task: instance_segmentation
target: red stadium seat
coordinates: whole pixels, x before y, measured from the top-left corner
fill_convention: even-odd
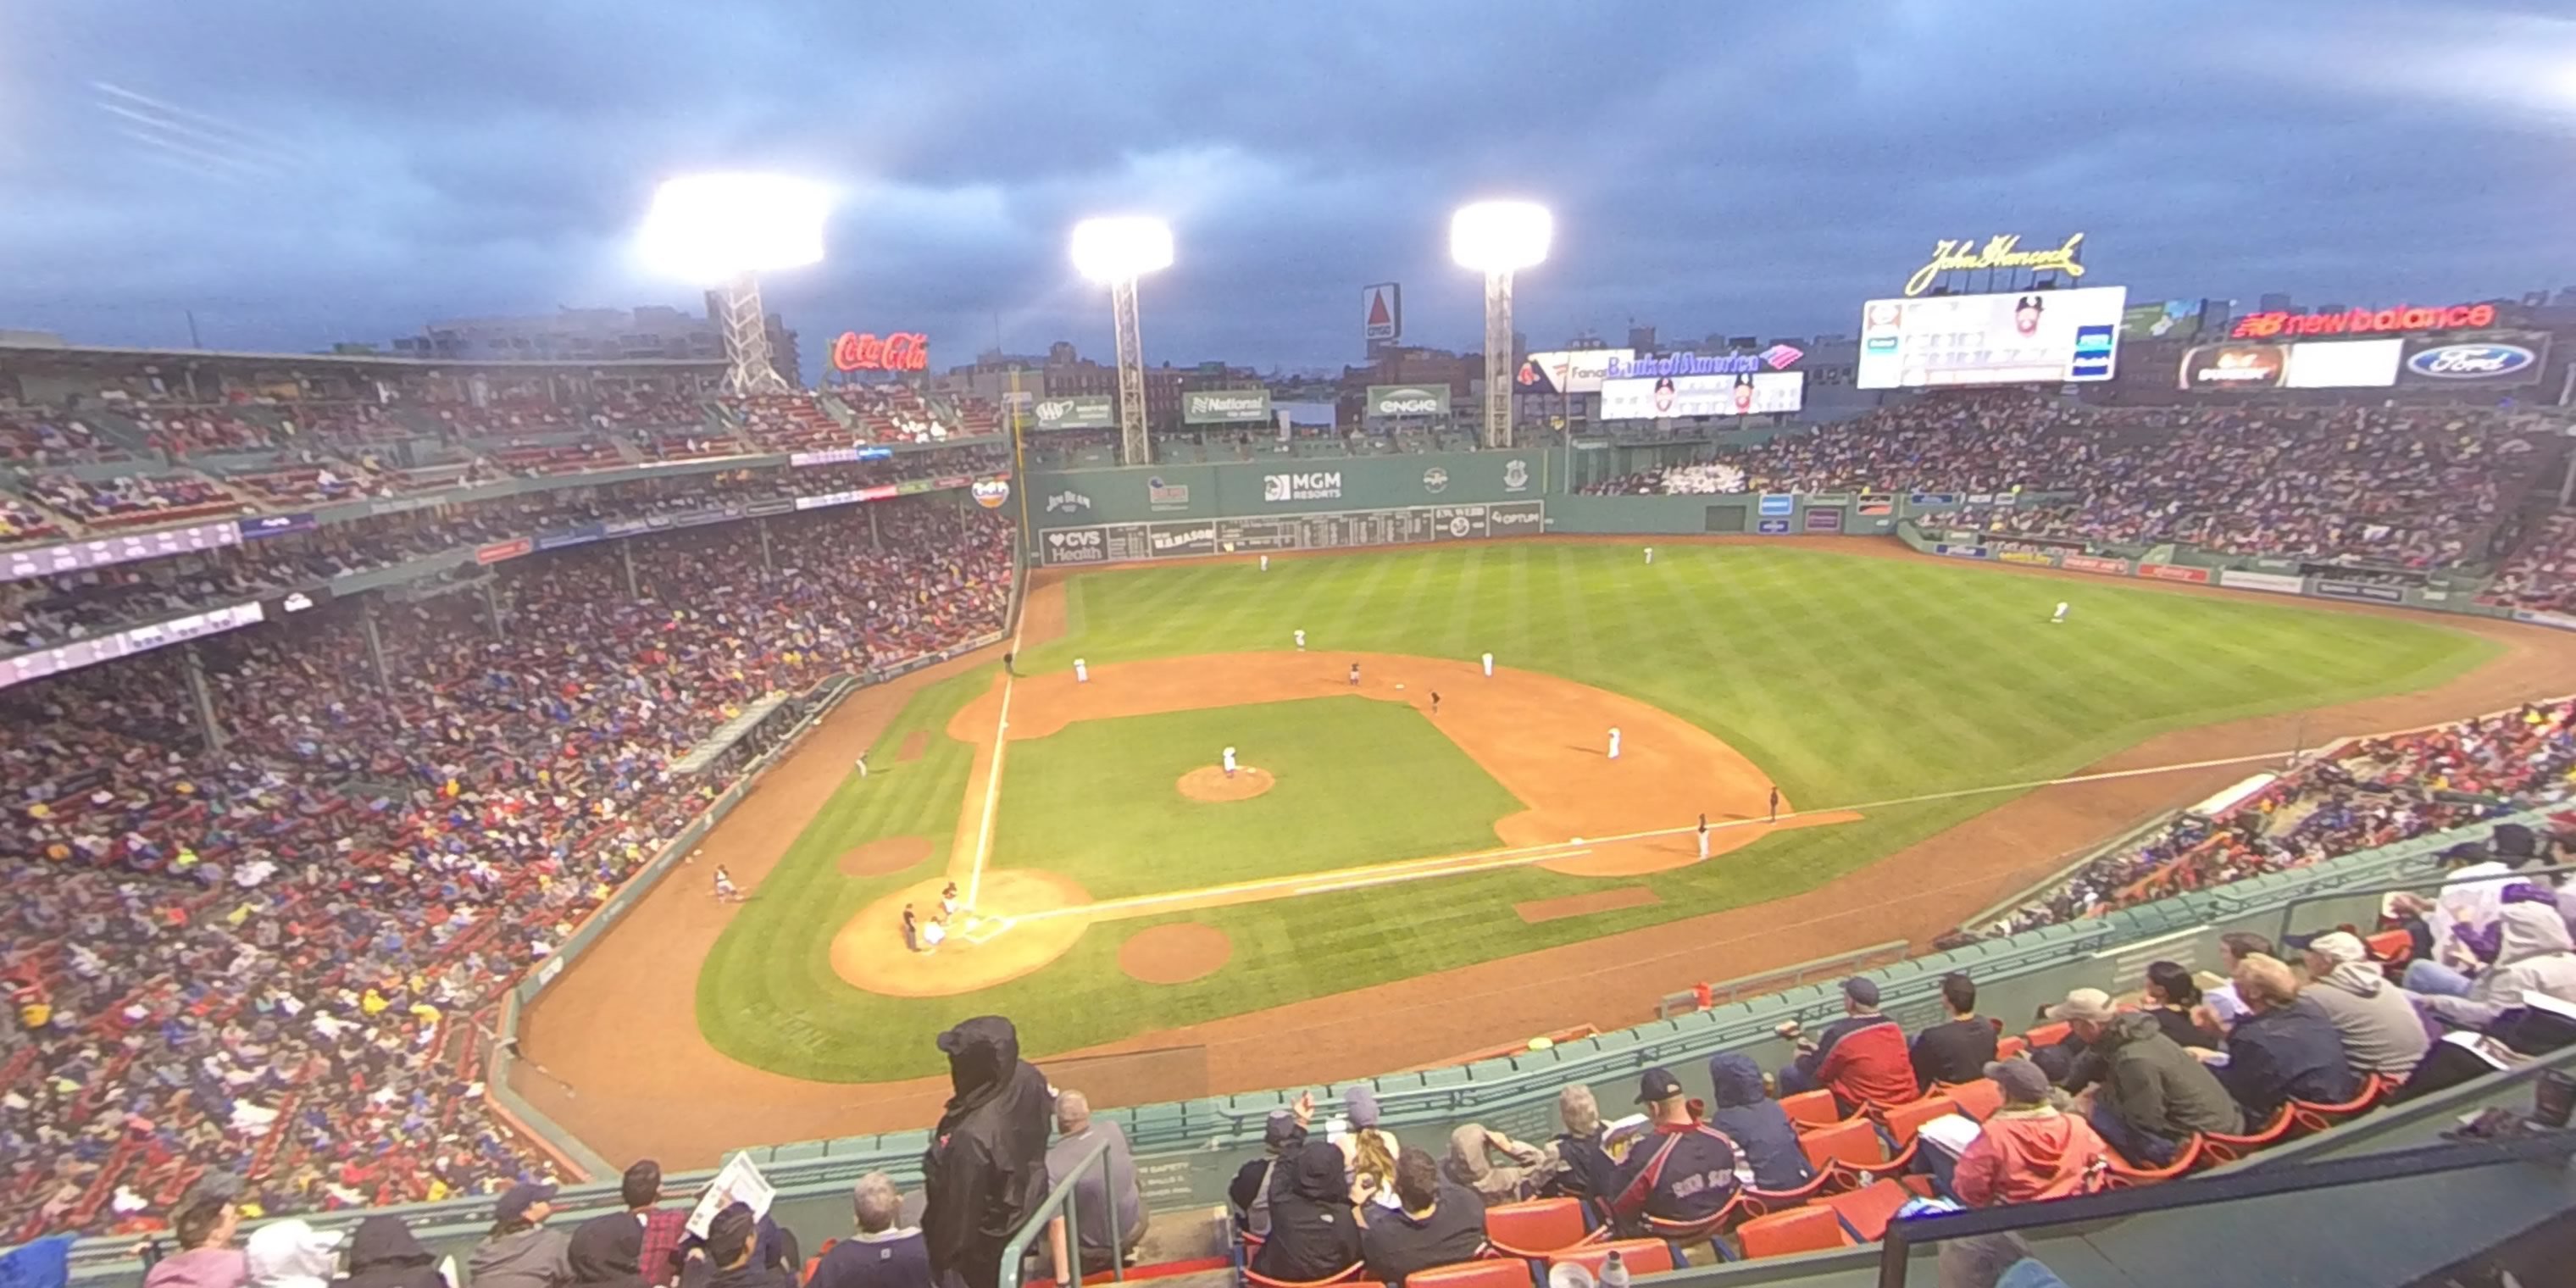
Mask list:
[[[1490,1244],[1507,1256],[1540,1259],[1566,1249],[1594,1242],[1606,1236],[1606,1231],[1591,1230],[1582,1200],[1571,1198],[1553,1198],[1492,1206],[1486,1210],[1485,1230]]]
[[[1517,1258],[1497,1258],[1446,1265],[1412,1272],[1405,1280],[1407,1288],[1534,1288],[1531,1262]]]
[[[2360,1091],[2349,1101],[2335,1105],[2324,1105],[2294,1100],[2288,1106],[2293,1122],[2292,1135],[2303,1135],[2322,1131],[2366,1112],[2375,1105],[2386,1092],[2386,1080],[2377,1074],[2366,1075]]]
[[[2407,962],[2413,954],[2413,939],[2408,931],[2401,929],[2370,934],[2364,941],[2366,949],[2371,959],[2380,963],[2393,965]]]
[[[1818,1205],[1798,1208],[1761,1217],[1745,1223],[1734,1232],[1746,1260],[1832,1250],[1854,1246],[1856,1242],[1845,1229],[1839,1215],[1832,1208]]]
[[[1580,1264],[1597,1276],[1611,1251],[1617,1251],[1632,1276],[1660,1273],[1678,1268],[1679,1263],[1670,1244],[1660,1238],[1624,1240],[1612,1243],[1597,1244],[1563,1253],[1548,1259],[1550,1267],[1566,1264]]]
[[[1997,1059],[2006,1060],[2025,1055],[2031,1045],[2024,1037],[2016,1035],[2009,1035],[1999,1038],[1997,1048]]]
[[[2071,1032],[2071,1023],[2059,1021],[2042,1025],[2025,1032],[2024,1038],[2029,1048],[2053,1046],[2063,1041]]]
[[[2157,1183],[2183,1175],[2198,1165],[2202,1146],[2201,1138],[2195,1135],[2179,1148],[2171,1161],[2159,1168],[2140,1168],[2115,1155],[2107,1160],[2104,1189],[2127,1189]]]
[[[1912,1142],[1891,1156],[1875,1124],[1865,1120],[1857,1120],[1804,1134],[1800,1142],[1812,1165],[1820,1171],[1836,1171],[1853,1184],[1862,1184],[1875,1177],[1902,1171],[1912,1161],[1918,1142]]]
[[[1889,1134],[1900,1148],[1911,1148],[1922,1125],[1935,1119],[1959,1112],[1959,1107],[1953,1097],[1936,1093],[1920,1099],[1886,1109],[1882,1120]]]
[[[2294,1117],[2291,1107],[2285,1104],[2268,1122],[2253,1132],[2241,1135],[2211,1132],[2201,1134],[2200,1165],[2206,1167],[2218,1166],[2233,1162],[2287,1138],[2294,1124]]]
[[[1875,1242],[1884,1237],[1887,1224],[1907,1201],[1919,1197],[1929,1197],[1931,1186],[1929,1177],[1907,1177],[1902,1180],[1882,1179],[1864,1188],[1818,1200],[1820,1204],[1835,1211],[1863,1242]]]
[[[2003,1094],[2000,1086],[1990,1079],[1981,1078],[1964,1084],[1944,1085],[1940,1089],[1956,1103],[1960,1112],[1970,1118],[1982,1123],[2002,1106]]]
[[[1247,1266],[1243,1273],[1245,1281],[1254,1288],[1322,1288],[1326,1285],[1349,1284],[1357,1288],[1363,1268],[1361,1264],[1356,1263],[1341,1272],[1327,1278],[1305,1281],[1286,1281],[1272,1279],[1254,1272]]]
[[[1791,1122],[1801,1129],[1817,1126],[1829,1126],[1843,1120],[1833,1094],[1830,1090],[1820,1089],[1781,1098],[1779,1103]]]

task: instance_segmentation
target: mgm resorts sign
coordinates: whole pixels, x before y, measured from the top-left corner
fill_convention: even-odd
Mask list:
[[[2062,272],[2070,279],[2081,279],[2085,270],[2078,258],[2086,234],[2080,232],[2070,235],[2060,246],[2022,251],[2018,234],[1996,235],[1980,244],[1971,239],[1937,240],[1931,258],[1906,281],[1903,294],[1909,297],[1923,295],[1943,273],[2001,269],[2034,272]]]
[[[1270,503],[1294,501],[1337,500],[1343,496],[1342,476],[1339,470],[1266,474],[1263,478],[1263,502]]]

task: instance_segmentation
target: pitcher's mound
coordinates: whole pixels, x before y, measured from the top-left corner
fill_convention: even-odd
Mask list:
[[[1119,966],[1129,977],[1151,984],[1180,984],[1200,979],[1221,969],[1231,957],[1231,939],[1221,930],[1198,922],[1182,922],[1148,928],[1128,938],[1119,950]]]
[[[886,876],[906,871],[931,856],[932,848],[928,839],[917,836],[899,836],[862,844],[846,852],[839,861],[839,869],[845,876],[860,877]]]
[[[1190,771],[1176,782],[1177,790],[1187,799],[1203,802],[1228,802],[1248,799],[1268,793],[1276,783],[1269,771],[1241,766],[1232,777],[1227,777],[1220,766],[1208,766]]]

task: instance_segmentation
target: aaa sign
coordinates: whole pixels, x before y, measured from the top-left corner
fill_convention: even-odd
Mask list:
[[[844,332],[833,343],[830,359],[835,369],[845,372],[868,370],[899,371],[919,371],[927,368],[927,338],[925,333],[891,333],[881,339],[873,333]]]

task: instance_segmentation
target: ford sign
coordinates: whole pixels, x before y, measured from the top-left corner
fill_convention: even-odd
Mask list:
[[[2492,379],[2525,370],[2539,360],[2533,349],[2513,344],[2456,344],[2427,349],[2410,356],[2405,363],[2409,371],[2425,378],[2469,380]]]

